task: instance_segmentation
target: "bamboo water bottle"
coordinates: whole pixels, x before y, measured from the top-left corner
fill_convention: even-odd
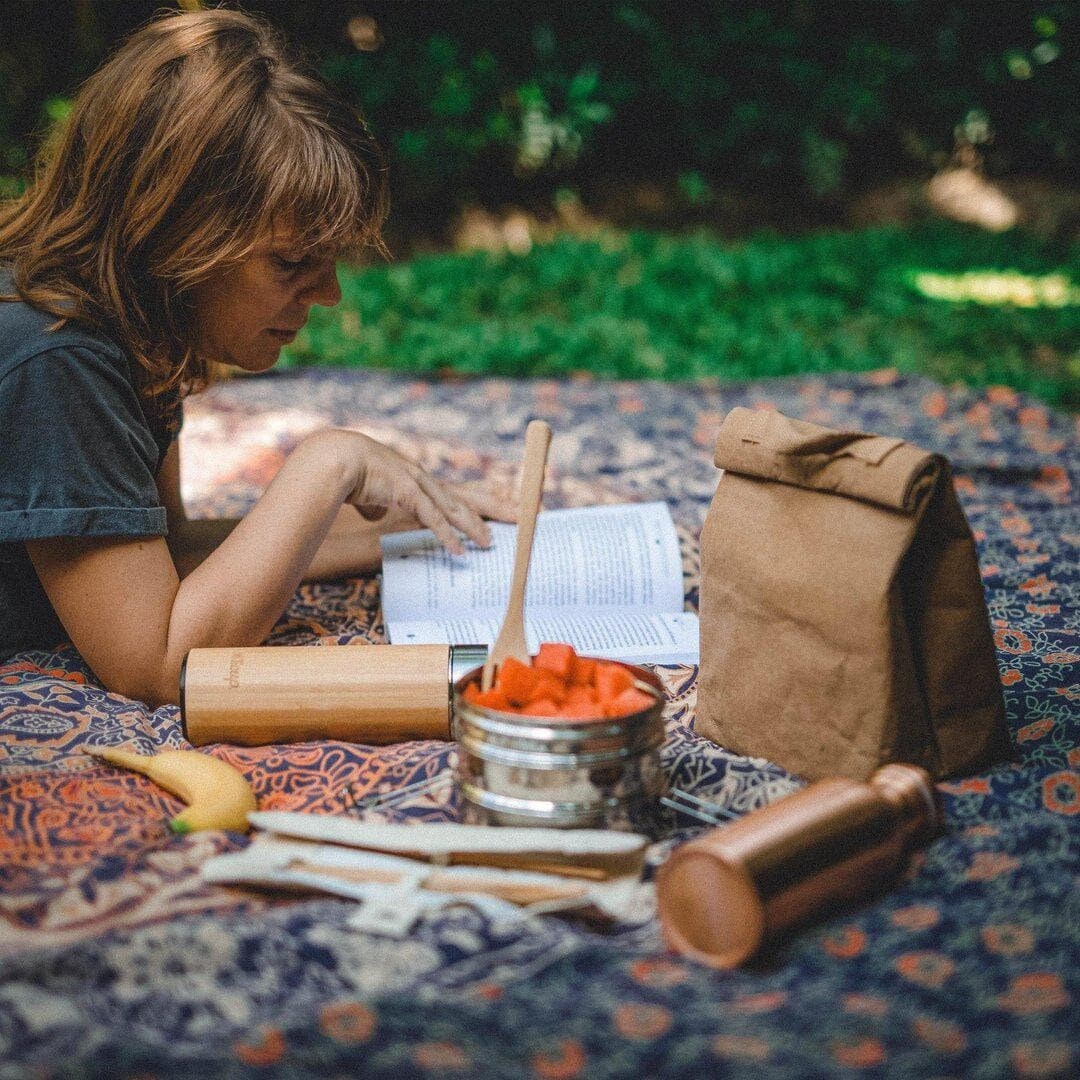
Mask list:
[[[831,907],[865,897],[901,871],[910,852],[941,828],[942,810],[929,775],[921,768],[893,763],[879,769],[863,784],[842,778],[821,781],[728,825],[718,827],[676,849],[657,874],[657,900],[665,939],[672,948],[716,968],[731,968],[750,957],[766,938]]]
[[[196,746],[214,742],[250,745],[330,739],[369,744],[385,744],[416,739],[450,740],[450,718],[454,681],[484,662],[487,650],[482,645],[351,645],[320,647],[264,647],[192,649],[185,659],[180,682],[181,718],[186,738]]]

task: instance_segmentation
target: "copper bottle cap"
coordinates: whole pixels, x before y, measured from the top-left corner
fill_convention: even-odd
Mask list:
[[[920,767],[904,763],[891,763],[877,769],[870,777],[869,784],[908,816],[921,822],[916,834],[921,837],[929,837],[940,831],[944,823],[944,812],[939,795],[928,772]]]
[[[723,969],[735,967],[756,951],[764,935],[764,910],[760,899],[745,871],[706,848],[689,844],[675,852],[661,868],[657,880],[660,920],[665,939],[670,947],[707,965]]]

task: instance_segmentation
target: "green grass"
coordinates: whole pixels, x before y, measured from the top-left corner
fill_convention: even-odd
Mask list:
[[[584,370],[598,377],[683,379],[709,376],[727,380],[892,367],[949,382],[1010,385],[1066,407],[1077,407],[1080,382],[1080,246],[1046,243],[1020,231],[997,235],[943,223],[908,229],[893,228],[787,237],[764,235],[733,245],[708,234],[612,233],[593,240],[564,236],[522,255],[477,253],[430,255],[399,264],[341,271],[344,300],[337,309],[318,309],[286,357],[286,364],[373,366],[414,373],[452,372],[512,376],[557,376]]]

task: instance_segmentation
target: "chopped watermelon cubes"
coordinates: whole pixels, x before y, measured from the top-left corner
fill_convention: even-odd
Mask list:
[[[581,720],[622,717],[642,711],[655,704],[656,696],[639,683],[630,669],[619,663],[578,656],[572,646],[562,643],[542,643],[530,665],[510,657],[499,665],[494,687],[483,693],[476,682],[468,684],[463,692],[464,701],[496,710],[554,719]]]
[[[565,683],[569,678],[572,666],[576,655],[572,645],[546,642],[540,645],[538,652],[533,661],[533,667],[542,669],[552,672],[558,679]]]
[[[598,701],[607,709],[618,697],[623,691],[633,687],[634,677],[628,669],[616,664],[607,662],[598,662],[595,677],[595,684]]]

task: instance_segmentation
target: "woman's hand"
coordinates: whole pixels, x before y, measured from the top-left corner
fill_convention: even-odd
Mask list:
[[[471,502],[392,449],[360,433],[341,431],[334,434],[348,440],[347,451],[356,468],[351,490],[344,499],[370,521],[380,521],[391,509],[414,519],[422,526],[431,529],[441,544],[452,553],[458,555],[465,551],[459,532],[484,548],[491,544],[490,530]]]
[[[493,480],[475,480],[447,485],[449,489],[462,501],[483,518],[506,523],[516,523],[519,498],[519,493],[507,485]]]
[[[336,580],[377,571],[381,563],[381,537],[388,534],[421,528],[423,524],[413,515],[401,510],[389,510],[376,521],[365,520],[352,505],[345,505],[341,509],[305,573],[304,581]],[[444,485],[451,494],[484,518],[512,523],[516,521],[516,494],[505,485],[484,481],[471,481]]]

